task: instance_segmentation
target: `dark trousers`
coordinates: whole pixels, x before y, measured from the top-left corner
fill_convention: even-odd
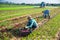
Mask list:
[[[50,16],[51,15],[47,14],[42,15],[45,17],[43,18],[47,18],[47,16],[50,20]]]

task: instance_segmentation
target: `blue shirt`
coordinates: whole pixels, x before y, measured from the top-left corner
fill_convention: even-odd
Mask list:
[[[37,27],[38,24],[37,23],[34,19],[32,19],[28,21],[27,26],[28,28]]]
[[[44,13],[44,15],[48,14],[49,16],[49,10],[45,10]]]

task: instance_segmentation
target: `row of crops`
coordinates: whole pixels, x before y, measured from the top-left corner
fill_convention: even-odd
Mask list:
[[[0,14],[1,18],[0,16],[0,21],[5,20],[11,18],[17,17],[28,14],[37,13],[42,12],[44,10],[49,9],[50,10],[54,8],[31,8],[27,7],[27,8],[22,7],[22,8],[17,7],[16,10],[12,10],[12,7],[11,9],[10,7],[11,10],[7,10],[9,8],[5,8],[7,9],[5,10],[0,10]],[[32,12],[32,10],[33,10],[33,11]]]
[[[24,27],[26,24],[27,20],[27,16],[21,16],[23,17],[14,18],[10,20],[5,20],[7,21],[0,22],[0,26],[3,27],[11,28],[14,27],[14,24],[19,23],[19,26],[17,27]],[[42,14],[43,13],[34,13],[36,14],[31,14],[31,15],[33,18],[39,16],[40,16],[40,17],[36,19],[37,18],[35,18],[37,22],[41,21],[43,19]],[[55,15],[53,14],[57,11],[55,10],[58,10],[58,8],[54,9],[49,10],[51,11],[50,14],[51,15]],[[37,21],[37,19],[38,19],[38,20]]]
[[[60,25],[60,20],[59,22],[60,18],[60,11],[59,14],[50,20],[42,26],[38,28],[38,29],[34,31],[29,35],[26,37],[22,37],[21,40],[57,40],[56,35],[56,34],[58,31],[60,27],[59,23]]]
[[[22,40],[34,40],[34,39],[37,40],[37,39],[40,40],[41,39],[45,40],[46,39],[50,40],[52,39],[55,38],[55,34],[56,34],[56,32],[58,31],[59,27],[58,25],[60,24],[59,21],[60,19],[59,18],[60,17],[60,14],[58,15],[56,17],[50,20],[50,21],[45,24],[43,26],[32,32],[30,35],[28,35],[27,37],[18,38]],[[0,32],[0,38],[1,40],[8,40],[14,37],[14,36],[12,32]],[[6,21],[6,23],[4,23],[6,25],[6,23],[8,24],[7,27],[9,26],[9,27],[12,27],[12,26],[10,26],[10,24],[7,23],[7,22],[12,23],[13,22],[13,24],[16,23],[16,22],[19,23],[19,22],[22,22],[19,20],[19,17],[17,21],[16,20],[14,22],[13,21],[11,22],[11,21]],[[53,9],[53,10],[51,10],[51,15],[54,15],[54,13],[56,13],[56,10],[58,11],[59,9]],[[43,18],[41,17],[39,18],[39,21],[43,20]],[[23,19],[22,21],[24,21]],[[39,13],[38,13],[39,14]],[[41,15],[41,14],[40,14]],[[34,15],[33,15],[34,16]],[[35,16],[36,16],[36,15]],[[19,21],[18,21],[19,20]],[[38,21],[38,20],[37,20]],[[3,23],[2,23],[3,24]],[[5,30],[4,30],[5,31]],[[15,33],[14,33],[15,34]]]

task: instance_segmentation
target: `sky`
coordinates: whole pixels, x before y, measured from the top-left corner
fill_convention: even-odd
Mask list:
[[[31,3],[29,4],[33,3],[32,4],[44,2],[47,3],[60,3],[60,0],[0,0],[1,1],[5,1],[17,3],[29,3],[27,4]]]

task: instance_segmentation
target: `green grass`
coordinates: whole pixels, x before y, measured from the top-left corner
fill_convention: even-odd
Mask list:
[[[34,8],[34,6],[14,6],[10,7],[0,7],[0,10],[16,10],[21,9],[30,8]]]
[[[59,24],[60,24],[60,14],[55,17],[53,19],[49,20],[49,22],[48,22],[42,26],[38,28],[38,29],[33,32],[29,36],[25,37],[22,38],[22,40],[34,40],[36,37],[39,37],[39,38],[37,38],[36,40],[40,40],[40,39],[45,40],[48,39],[48,40],[52,40],[53,38],[55,38],[55,35],[57,32],[59,30],[60,26]],[[46,36],[44,38],[42,36]],[[40,36],[40,37],[39,36]]]
[[[15,7],[12,9],[16,8],[16,10],[6,10],[9,8],[6,8],[3,12],[3,9],[0,13],[0,21],[3,20],[10,18],[16,17],[28,14],[37,13],[39,13],[40,11],[40,13],[44,10],[49,9],[50,10],[54,8],[30,8],[26,7],[28,8],[21,7],[23,8],[16,7],[18,8]],[[10,9],[11,9],[11,8],[10,7]],[[17,11],[17,9],[18,9],[18,10]]]

